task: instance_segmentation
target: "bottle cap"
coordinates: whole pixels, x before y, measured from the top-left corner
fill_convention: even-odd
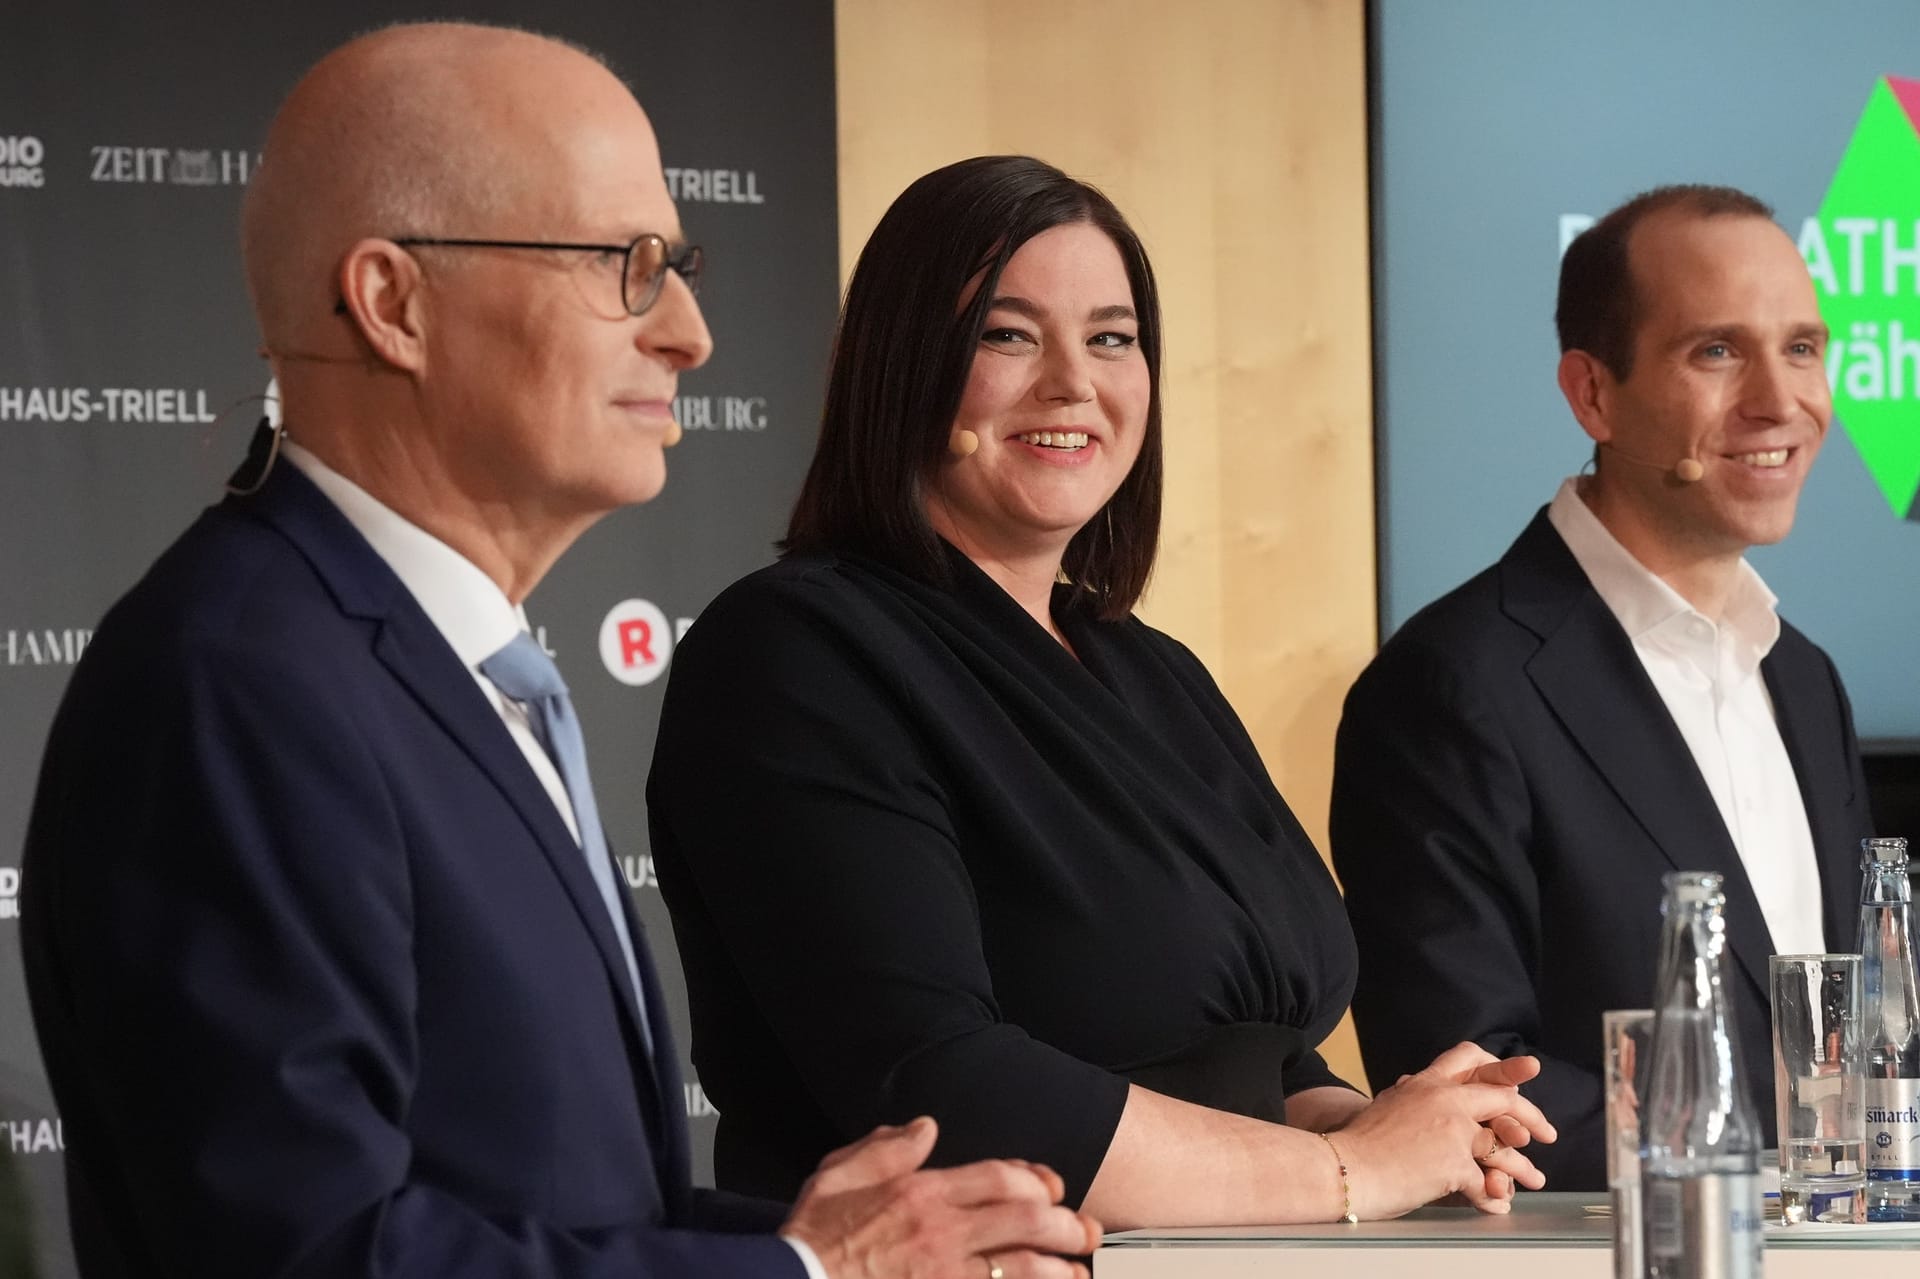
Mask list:
[[[1724,877],[1716,872],[1679,871],[1664,876],[1662,882],[1669,899],[1683,903],[1724,903]]]
[[[1903,865],[1908,862],[1908,841],[1903,837],[1885,837],[1862,840],[1862,863],[1864,868],[1871,868],[1876,865],[1899,864]]]

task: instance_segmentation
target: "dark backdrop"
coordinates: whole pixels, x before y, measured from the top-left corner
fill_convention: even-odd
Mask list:
[[[59,1176],[60,1131],[31,1034],[17,944],[18,856],[40,751],[56,702],[97,618],[218,490],[243,448],[268,378],[247,306],[237,248],[237,208],[272,110],[306,65],[353,34],[388,21],[432,15],[371,0],[294,7],[213,0],[171,6],[101,0],[12,0],[0,15],[0,540],[0,961],[0,1274],[72,1275]],[[702,300],[718,345],[711,364],[681,380],[686,441],[670,455],[671,481],[662,499],[604,520],[557,567],[527,605],[574,692],[592,752],[600,805],[652,934],[684,1052],[686,1011],[668,920],[652,884],[641,798],[665,670],[677,630],[731,579],[769,560],[811,447],[838,289],[832,0],[570,0],[539,6],[464,0],[457,17],[529,24],[603,52],[652,114],[687,234],[710,254]],[[713,1121],[695,1082],[687,1097],[704,1177]]]

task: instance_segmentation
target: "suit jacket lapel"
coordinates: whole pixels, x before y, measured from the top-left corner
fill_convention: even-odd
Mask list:
[[[373,622],[373,653],[501,791],[522,818],[563,887],[600,954],[636,1048],[637,1071],[647,1070],[637,1009],[617,935],[585,860],[550,798],[471,675],[398,578],[329,500],[291,465],[281,465],[253,497],[227,499],[251,515],[275,526],[307,555],[345,613]]]
[[[683,1084],[663,990],[645,942],[644,925],[629,893],[621,896],[634,943],[646,1015],[651,1032],[652,1051],[650,1069],[644,1071],[645,1098],[649,1104],[648,1121],[656,1136],[653,1148],[663,1192],[670,1197],[682,1194],[691,1186],[691,1161],[685,1122],[680,1121],[685,1112]]]
[[[1542,512],[1502,560],[1502,603],[1508,614],[1540,636],[1542,645],[1527,665],[1528,677],[1608,786],[1632,814],[1670,869],[1715,872],[1725,877],[1729,947],[1740,969],[1765,992],[1770,936],[1744,868],[1710,792],[1686,744],[1628,638]]]
[[[386,620],[374,643],[375,654],[441,724],[517,809],[592,937],[633,1031],[638,1033],[637,1010],[623,954],[605,905],[578,844],[573,839],[552,800],[464,666],[455,660],[438,630],[417,610],[396,609]]]
[[[1852,775],[1845,766],[1848,735],[1836,712],[1835,698],[1824,694],[1831,681],[1824,669],[1804,670],[1798,647],[1782,652],[1793,636],[1789,631],[1761,666],[1772,701],[1776,720],[1800,788],[1814,845],[1823,898],[1823,925],[1829,950],[1848,951],[1856,944],[1858,875],[1855,869],[1859,834],[1845,818],[1854,801]]]

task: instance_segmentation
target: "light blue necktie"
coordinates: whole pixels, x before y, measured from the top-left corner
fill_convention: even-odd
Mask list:
[[[571,802],[582,852],[609,913],[624,954],[640,1014],[639,1021],[649,1055],[653,1050],[634,948],[620,896],[624,888],[618,881],[592,793],[582,733],[564,681],[552,660],[531,635],[522,631],[508,644],[480,664],[480,671],[506,695],[525,706],[531,729],[555,765]]]

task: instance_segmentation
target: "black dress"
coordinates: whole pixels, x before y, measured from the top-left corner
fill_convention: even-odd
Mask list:
[[[704,612],[676,649],[648,790],[653,855],[687,973],[698,1076],[721,1113],[714,1160],[722,1188],[791,1197],[825,1152],[883,1124],[930,1112],[942,1123],[935,1163],[1014,1155],[1055,1167],[1078,1205],[1109,1147],[1131,1079],[1176,1097],[1279,1121],[1287,1094],[1339,1082],[1313,1049],[1344,1011],[1356,976],[1354,945],[1337,889],[1212,679],[1184,646],[1138,621],[1097,622],[1055,597],[1055,619],[1081,660],[1076,661],[984,573],[952,552],[954,583],[942,589],[856,556],[793,556],[732,586]]]

